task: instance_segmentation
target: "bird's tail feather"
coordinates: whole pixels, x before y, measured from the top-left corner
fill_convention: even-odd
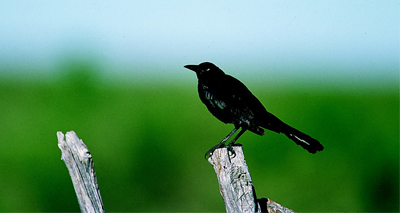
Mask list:
[[[309,152],[314,154],[318,151],[322,151],[324,148],[319,142],[319,141],[300,131],[292,127],[288,126],[287,127],[285,132],[283,132],[289,139],[293,140],[296,144],[301,146]]]

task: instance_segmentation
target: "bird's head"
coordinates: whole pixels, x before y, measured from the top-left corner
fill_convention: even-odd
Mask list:
[[[198,65],[185,65],[184,67],[193,71],[196,72],[197,76],[200,77],[204,75],[208,76],[209,75],[213,75],[224,74],[224,72],[218,67],[212,63],[208,62],[204,62]]]

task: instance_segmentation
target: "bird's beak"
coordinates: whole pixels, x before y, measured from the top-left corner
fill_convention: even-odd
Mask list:
[[[185,65],[184,67],[191,70],[196,72],[198,68],[198,65]]]

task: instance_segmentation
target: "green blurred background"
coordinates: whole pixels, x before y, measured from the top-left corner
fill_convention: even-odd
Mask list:
[[[104,81],[96,77],[94,66],[85,64],[75,64],[71,62],[71,66],[55,81],[8,79],[0,80],[1,134],[2,147],[0,157],[1,164],[0,211],[80,211],[67,169],[60,159],[61,153],[57,146],[56,132],[74,130],[87,144],[92,154],[105,207],[109,211],[175,211],[184,212],[197,211],[206,212],[225,211],[218,189],[217,179],[211,166],[204,158],[204,153],[219,141],[231,130],[232,126],[223,124],[213,117],[201,103],[197,95],[195,74],[189,84],[165,83],[130,83]],[[295,210],[319,212],[332,211],[397,211],[398,206],[399,170],[399,98],[398,85],[390,84],[377,88],[372,87],[327,85],[320,88],[312,88],[303,83],[268,86],[259,86],[246,82],[252,90],[270,111],[285,121],[320,140],[325,147],[324,151],[314,155],[310,154],[284,136],[269,132],[262,137],[247,132],[241,139],[247,162],[259,197],[267,197]],[[191,72],[182,68],[182,72]]]
[[[399,14],[397,1],[371,2],[326,1],[322,3],[310,3],[272,1],[249,4],[203,2],[187,3],[176,1],[167,4],[154,1],[143,3],[124,1],[116,3],[110,1],[98,2],[62,1],[52,2],[0,2],[0,39],[0,143],[0,212],[78,212],[79,208],[70,177],[57,144],[56,132],[74,130],[87,145],[92,155],[105,208],[109,212],[225,212],[214,169],[204,158],[204,153],[233,129],[232,125],[225,125],[212,116],[198,98],[196,75],[182,66],[207,61],[213,62],[229,74],[241,79],[267,108],[271,112],[287,123],[319,140],[325,147],[325,151],[312,155],[283,136],[269,131],[262,137],[248,132],[240,138],[258,198],[266,197],[298,212],[399,212]]]

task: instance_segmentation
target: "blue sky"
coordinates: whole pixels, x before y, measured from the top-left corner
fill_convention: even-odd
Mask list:
[[[133,75],[159,74],[167,76],[181,75],[185,64],[195,64],[205,61],[213,62],[229,73],[235,76],[244,76],[281,77],[324,79],[329,78],[346,78],[353,76],[376,77],[392,79],[399,77],[399,1],[344,1],[340,0],[328,1],[255,1],[251,2],[227,1],[73,1],[0,1],[0,8],[0,66],[4,72],[16,67],[38,67],[52,73],[62,60],[69,57],[83,58],[100,64],[105,74],[112,75],[128,74]]]

